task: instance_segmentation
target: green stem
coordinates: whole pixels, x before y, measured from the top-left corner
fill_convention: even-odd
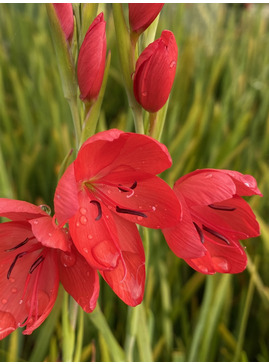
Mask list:
[[[71,111],[73,122],[75,133],[76,147],[76,151],[78,151],[81,138],[81,126],[80,115],[78,109],[77,101],[75,97],[70,97],[72,98],[68,99],[69,105]]]
[[[97,305],[95,309],[91,314],[87,315],[87,316],[99,331],[100,331],[107,343],[110,351],[111,356],[115,362],[116,361],[121,362],[126,360],[124,352],[114,336],[104,316],[98,304]]]

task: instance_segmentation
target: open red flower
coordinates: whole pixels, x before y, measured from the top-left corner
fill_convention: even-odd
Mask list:
[[[30,334],[46,319],[54,305],[57,295],[59,282],[59,278],[64,287],[82,307],[87,312],[94,310],[99,291],[98,273],[90,267],[86,261],[77,251],[73,245],[67,232],[54,224],[52,218],[41,208],[26,202],[7,199],[0,199],[0,215],[12,220],[0,224],[0,339],[4,338],[18,327],[26,326],[23,334]]]
[[[149,27],[149,26],[159,14],[164,4],[165,3],[130,3],[128,4],[129,8],[129,22],[131,30],[132,31],[137,33],[140,34]]]
[[[176,255],[182,258],[193,268],[202,273],[211,274],[216,272],[225,273],[239,273],[245,269],[247,262],[247,258],[244,250],[240,244],[239,240],[258,236],[260,232],[258,223],[251,209],[245,200],[239,196],[261,195],[254,177],[234,171],[209,169],[197,170],[182,177],[175,183],[174,190],[182,206],[182,221],[174,227],[162,230],[169,246]]]
[[[106,51],[107,44],[106,41],[106,32],[105,34],[106,23],[102,12],[94,19],[87,32],[80,48],[77,65],[77,72],[78,82],[81,94],[80,97],[83,101],[89,102],[97,98],[102,84],[105,69]]]
[[[74,27],[73,9],[71,3],[54,3],[53,5],[61,25],[61,27],[65,35],[66,40],[71,40],[72,38]]]
[[[137,60],[133,80],[133,87],[134,95],[138,103],[146,110],[150,112],[156,112],[163,107],[167,100],[171,91],[175,76],[178,54],[178,49],[174,35],[171,31],[165,30],[161,33],[161,37],[149,45],[141,54]]]
[[[83,144],[76,159],[68,168],[60,180],[56,189],[54,201],[56,218],[60,226],[68,222],[71,236],[78,250],[93,268],[99,269],[104,278],[120,298],[129,305],[135,305],[141,302],[144,290],[145,270],[144,264],[145,260],[143,246],[137,229],[136,224],[152,228],[162,228],[174,225],[180,220],[180,204],[171,188],[156,175],[171,166],[171,158],[165,146],[148,136],[131,133],[127,133],[114,129],[105,132],[101,132],[90,138]]]

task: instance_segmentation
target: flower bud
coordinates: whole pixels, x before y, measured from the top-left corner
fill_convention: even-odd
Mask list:
[[[133,81],[133,88],[135,97],[138,103],[146,110],[150,112],[156,112],[164,106],[169,96],[173,83],[176,71],[177,60],[178,54],[178,50],[175,38],[172,32],[167,30],[163,30],[161,37],[152,43],[142,52],[137,61]]]
[[[99,93],[102,83],[104,74],[106,57],[106,35],[105,31],[106,23],[104,19],[103,13],[100,13],[94,20],[90,26],[86,34],[80,49],[78,58],[77,71],[78,82],[81,94],[80,97],[83,101],[89,101],[96,99]]]
[[[54,3],[53,5],[61,25],[61,27],[65,35],[66,40],[71,40],[72,38],[74,27],[73,9],[71,3]]]
[[[142,3],[129,3],[129,22],[131,31],[132,31],[138,34],[141,34],[144,30],[148,28],[149,26],[159,14],[164,4],[154,3],[140,4]]]

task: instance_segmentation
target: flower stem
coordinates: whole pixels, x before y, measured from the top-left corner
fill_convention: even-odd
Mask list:
[[[69,105],[71,111],[73,122],[75,134],[76,146],[76,152],[78,151],[81,138],[81,124],[80,115],[78,109],[77,101],[75,97],[70,97],[72,98],[68,99]]]

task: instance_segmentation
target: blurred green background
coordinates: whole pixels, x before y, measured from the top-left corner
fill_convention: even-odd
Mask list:
[[[203,5],[166,4],[161,12],[156,38],[164,28],[174,31],[179,49],[179,58],[176,77],[170,99],[162,140],[167,146],[173,158],[173,167],[163,175],[171,186],[178,177],[198,168],[219,168],[232,169],[255,176],[264,198],[255,196],[248,199],[260,223],[261,237],[243,242],[249,256],[249,263],[245,272],[233,276],[217,274],[207,277],[194,271],[182,260],[174,256],[168,248],[159,231],[149,231],[150,246],[146,289],[140,335],[134,342],[134,361],[269,361],[269,230],[268,223],[269,169],[268,165],[269,153],[269,5],[211,4]],[[0,4],[0,196],[25,200],[36,204],[45,203],[52,206],[59,168],[65,156],[75,146],[71,115],[67,101],[64,99],[49,27],[45,4]],[[30,336],[23,336],[20,329],[0,342],[0,361],[62,361],[62,338],[61,305],[59,300],[48,319]],[[114,127],[127,131],[134,131],[132,116],[122,82],[111,5],[107,4],[98,7],[104,11],[107,24],[107,43],[112,55],[110,72],[99,123],[98,130]],[[113,334],[122,347],[126,346],[130,311],[102,281],[99,303]],[[107,361],[115,359],[110,347],[101,330],[96,329],[88,315],[80,312],[80,320],[84,319],[82,350],[77,359],[83,361]],[[127,3],[124,8],[127,13]]]

